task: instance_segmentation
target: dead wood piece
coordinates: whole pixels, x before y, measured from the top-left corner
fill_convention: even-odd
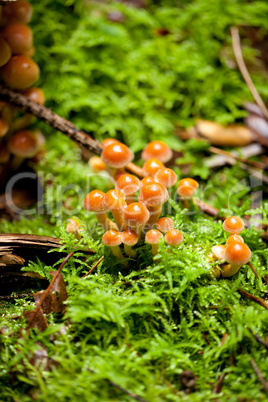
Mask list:
[[[257,303],[263,307],[267,309],[268,309],[268,303],[266,302],[262,299],[247,292],[241,289],[238,289],[238,293],[240,293],[240,295],[244,297]]]
[[[195,198],[194,197],[193,201],[196,206],[202,211],[209,215],[214,217],[218,217],[220,219],[218,215],[219,214],[219,210],[216,208],[200,200],[198,200]]]

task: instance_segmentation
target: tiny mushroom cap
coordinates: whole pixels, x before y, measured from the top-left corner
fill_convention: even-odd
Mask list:
[[[155,179],[152,177],[148,176],[148,177],[143,178],[140,183],[141,183],[141,187],[147,184],[151,183],[155,183]]]
[[[157,158],[160,161],[164,163],[168,162],[172,157],[173,153],[169,146],[167,146],[164,142],[156,140],[149,143],[148,144],[145,148],[142,153],[142,159],[146,161],[153,158]]]
[[[124,168],[127,164],[131,162],[134,156],[132,151],[125,145],[120,143],[119,144],[115,143],[117,144],[111,144],[105,147],[102,152],[101,157],[104,163],[109,166],[117,169]]]
[[[160,240],[163,236],[161,232],[155,229],[151,229],[146,233],[145,238],[145,242],[152,245],[158,244]]]
[[[155,181],[158,182],[164,186],[168,188],[173,186],[176,182],[177,180],[177,176],[175,172],[171,169],[167,168],[162,168],[158,170],[155,175]]]
[[[225,245],[216,245],[214,246],[213,246],[211,250],[213,254],[213,257],[215,257],[215,259],[219,260],[223,260],[225,259],[225,255],[226,247]]]
[[[45,96],[43,90],[37,87],[33,87],[23,92],[24,95],[32,101],[33,101],[42,105],[46,104],[45,103]]]
[[[99,172],[104,171],[106,170],[106,166],[105,164],[100,157],[96,156],[92,156],[89,160],[89,162],[88,162],[91,169],[95,172]]]
[[[228,238],[226,242],[226,246],[227,246],[233,242],[235,241],[238,242],[244,243],[244,239],[241,236],[237,234],[234,234],[232,235]]]
[[[160,231],[164,233],[166,233],[170,231],[174,228],[174,223],[172,219],[168,217],[164,217],[159,219],[158,220],[155,224],[156,228]]]
[[[2,137],[6,135],[8,131],[9,127],[8,123],[2,118],[0,116],[0,137]]]
[[[107,230],[109,231],[105,232],[102,238],[102,241],[106,246],[111,247],[119,246],[122,242],[122,237],[120,232],[113,230]]]
[[[114,144],[123,144],[120,141],[114,138],[108,138],[104,139],[101,143],[103,145],[103,149],[109,145]]]
[[[126,230],[121,233],[122,237],[122,242],[127,245],[129,246],[133,246],[138,243],[139,238],[136,232],[130,229]]]
[[[251,251],[247,245],[243,243],[239,242],[231,242],[226,248],[225,255],[225,259],[228,263],[238,265],[243,265],[247,263],[250,260],[251,256]]]
[[[104,210],[103,204],[103,200],[105,196],[105,193],[99,190],[94,190],[87,194],[83,201],[83,208],[89,211],[97,213],[98,212],[103,212]]]
[[[124,193],[121,191],[116,189],[112,189],[107,192],[104,197],[103,202],[103,206],[105,210],[111,212],[118,211],[122,211],[126,205]]]
[[[127,206],[124,210],[123,215],[125,222],[130,226],[143,225],[149,220],[150,214],[146,206],[142,203],[138,202],[135,202],[128,205]]]
[[[143,166],[143,173],[145,177],[149,176],[154,177],[155,173],[161,168],[164,168],[164,166],[162,162],[157,159],[153,158],[146,161]]]
[[[243,230],[245,225],[243,221],[240,217],[232,216],[230,217],[228,217],[223,223],[223,228],[226,232],[234,234],[239,234]]]
[[[140,181],[136,176],[129,174],[122,174],[118,179],[116,184],[116,188],[124,193],[125,196],[132,195],[138,191],[140,187]]]
[[[141,188],[138,198],[140,202],[144,203],[147,206],[153,207],[154,206],[160,205],[164,203],[168,200],[169,196],[167,189],[162,185],[162,184],[154,182],[156,183],[151,183],[147,184]]]
[[[176,246],[181,244],[182,243],[184,238],[183,237],[182,233],[178,230],[177,229],[173,229],[169,231],[168,231],[165,236],[165,242],[168,244],[172,246]]]
[[[179,181],[177,191],[178,195],[182,197],[192,197],[199,186],[198,182],[193,179],[189,178],[186,178]]]
[[[28,130],[24,130],[14,133],[12,136],[9,140],[8,145],[8,147],[11,153],[17,156],[19,156],[23,158],[31,158],[35,156],[39,149],[39,145],[38,140],[34,134],[30,131]]]

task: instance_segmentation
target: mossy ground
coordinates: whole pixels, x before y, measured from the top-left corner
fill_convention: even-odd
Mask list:
[[[214,244],[224,244],[226,237],[221,224],[194,208],[192,214],[188,215],[179,202],[171,202],[166,208],[166,213],[174,218],[176,227],[184,233],[185,241],[178,249],[172,250],[164,244],[160,245],[159,254],[153,262],[149,247],[139,246],[137,260],[130,260],[127,270],[101,245],[101,231],[95,229],[95,217],[82,210],[82,199],[90,189],[99,188],[105,191],[113,185],[104,177],[91,175],[76,146],[62,135],[39,123],[47,138],[47,152],[42,162],[35,167],[44,184],[44,202],[34,215],[22,217],[18,222],[0,221],[0,232],[30,233],[62,237],[66,253],[73,251],[77,241],[63,230],[69,217],[76,215],[82,220],[85,229],[81,247],[94,249],[97,255],[82,262],[80,253],[76,252],[63,269],[69,297],[65,317],[49,314],[49,329],[41,334],[35,331],[18,339],[17,331],[25,326],[24,320],[11,318],[34,306],[31,301],[18,299],[13,303],[1,301],[1,327],[7,326],[7,332],[1,335],[0,366],[0,399],[4,401],[56,400],[63,401],[131,401],[130,397],[108,383],[107,379],[150,401],[266,401],[267,397],[250,363],[253,358],[264,375],[268,380],[268,351],[251,335],[257,333],[264,340],[268,334],[268,310],[243,298],[236,290],[241,289],[265,299],[268,288],[262,279],[257,279],[247,264],[233,278],[217,280],[213,277],[207,255]],[[167,0],[148,2],[148,9],[136,9],[117,3],[83,6],[81,2],[44,0],[34,5],[35,13],[33,23],[37,60],[41,68],[40,84],[45,90],[48,106],[86,130],[92,131],[98,140],[112,135],[127,143],[138,154],[150,139],[162,138],[175,150],[184,152],[183,162],[193,164],[189,174],[200,181],[199,197],[218,208],[222,214],[258,217],[257,213],[263,212],[263,223],[267,225],[268,205],[265,201],[265,187],[255,181],[240,166],[226,167],[215,172],[204,166],[208,143],[195,141],[183,143],[174,136],[174,125],[189,126],[198,117],[227,122],[240,121],[245,114],[241,104],[252,98],[238,71],[227,63],[232,58],[229,29],[233,25],[260,27],[260,36],[268,32],[267,1],[248,2],[244,1],[197,0],[176,2]],[[260,278],[268,274],[268,249],[254,226],[242,233],[252,252],[252,263]],[[266,74],[255,70],[258,56],[245,38],[243,50],[247,61],[253,65],[253,78],[262,96],[267,99],[268,90]],[[51,368],[33,364],[32,353],[43,346],[47,351]],[[196,377],[196,384],[187,394],[179,377],[186,370],[191,370]],[[51,268],[37,260],[25,268],[47,276]],[[107,21],[107,13],[118,9],[126,17],[122,24]],[[105,258],[95,271],[85,278],[80,278],[103,253]],[[217,395],[212,391],[223,372],[225,376],[221,393]],[[252,195],[262,192],[263,197],[256,210],[252,204]],[[168,29],[170,34],[162,37],[155,33],[159,27]],[[181,178],[182,173],[174,167]]]

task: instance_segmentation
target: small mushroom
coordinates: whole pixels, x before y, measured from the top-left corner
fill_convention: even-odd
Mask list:
[[[145,242],[151,245],[152,249],[152,253],[154,256],[157,255],[159,246],[159,242],[160,240],[163,236],[161,232],[156,229],[150,229],[146,234],[145,238]]]
[[[108,138],[104,139],[101,143],[103,147],[103,149],[109,145],[114,144],[123,144],[120,141],[114,138]]]
[[[121,143],[115,143],[105,146],[105,147],[102,152],[101,157],[104,163],[108,166],[116,169],[120,169],[124,168],[127,164],[131,162],[134,156],[132,151],[125,145]]]
[[[135,257],[136,255],[136,251],[131,248],[135,245],[136,245],[139,239],[137,233],[130,229],[126,230],[121,233],[122,237],[122,241],[124,244],[124,250],[127,255],[131,257]]]
[[[23,92],[24,95],[32,101],[42,105],[46,104],[45,103],[45,97],[44,93],[42,89],[37,87],[33,87]]]
[[[179,245],[183,242],[183,238],[184,239],[182,234],[179,230],[175,229],[172,229],[166,233],[165,237],[165,241],[167,244],[172,246],[175,247]]]
[[[106,194],[99,190],[93,190],[84,198],[83,203],[83,208],[87,210],[88,211],[94,212],[97,219],[100,225],[106,230],[118,230],[118,228],[116,224],[109,219],[108,218],[105,212],[105,210],[103,206],[103,200]]]
[[[234,235],[229,235],[231,236],[227,239],[226,244],[227,247],[232,242],[236,241],[234,242],[239,242],[244,243],[244,240],[240,235],[236,234],[232,234]]]
[[[107,192],[104,197],[103,202],[103,206],[105,210],[111,212],[113,216],[113,218],[118,227],[120,231],[126,229],[126,224],[123,219],[123,213],[124,209],[126,206],[125,196],[123,192],[119,190],[115,189],[112,189]]]
[[[1,48],[0,57],[0,67],[6,64],[9,60],[11,56],[11,50],[9,45],[1,36],[0,39],[0,50]]]
[[[167,168],[160,168],[156,173],[154,177],[156,182],[157,182],[168,188],[172,187],[177,181],[177,176],[175,172],[171,169]]]
[[[230,217],[228,217],[223,223],[223,229],[227,232],[231,234],[240,234],[244,228],[245,225],[243,221],[240,217],[232,216]]]
[[[120,259],[123,259],[124,257],[121,251],[119,246],[122,242],[122,237],[120,232],[112,230],[108,230],[110,231],[105,232],[102,238],[102,241],[105,246],[110,247],[112,252],[114,256]]]
[[[33,158],[40,149],[40,145],[37,136],[32,132],[28,130],[25,130],[14,133],[10,138],[8,144],[9,151],[14,155],[12,162],[12,169],[17,170],[23,161],[27,158]]]
[[[181,179],[178,184],[177,191],[178,194],[182,200],[183,203],[185,208],[190,208],[189,199],[191,199],[199,186],[198,182],[193,179],[189,178],[184,178],[186,179]]]
[[[157,140],[149,143],[147,145],[143,151],[142,154],[142,159],[146,161],[155,158],[164,163],[168,162],[172,157],[173,156],[173,152],[168,145],[167,145],[162,141]]]
[[[159,218],[161,214],[162,210],[162,205],[168,200],[169,196],[167,189],[161,184],[156,182],[147,184],[141,188],[138,198],[139,202],[144,203],[150,212],[150,218],[148,222],[149,225],[153,225]]]
[[[79,240],[81,239],[81,235],[80,232],[82,231],[80,227],[80,221],[78,219],[72,218],[68,220],[68,223],[65,230],[66,230],[67,233],[71,233],[75,236],[77,240]]]
[[[100,157],[96,156],[92,156],[89,160],[88,162],[91,169],[94,173],[97,173],[102,172],[106,170],[106,166],[105,164]]]
[[[226,248],[224,257],[227,262],[230,265],[223,267],[222,277],[228,277],[232,276],[238,272],[241,266],[245,264],[250,261],[251,255],[251,251],[247,245],[241,242],[238,242],[232,241]]]
[[[144,226],[147,222],[149,220],[150,214],[148,210],[144,204],[140,202],[136,202],[126,206],[123,213],[123,217],[126,224],[136,232],[139,238],[140,238],[141,234],[143,230]]]
[[[32,30],[25,24],[19,22],[15,22],[7,25],[1,30],[1,35],[9,45],[13,54],[23,54],[29,50],[33,45],[33,39]]]
[[[163,233],[166,233],[170,231],[174,228],[174,223],[172,219],[168,217],[163,217],[159,219],[158,219],[155,225],[157,229],[158,230]]]
[[[146,161],[143,166],[143,173],[145,177],[150,176],[150,177],[154,177],[154,176],[159,169],[164,167],[163,163],[157,159],[153,158]]]
[[[140,188],[140,181],[136,176],[129,174],[124,174],[119,177],[117,181],[116,186],[117,189],[122,191],[124,194],[126,198],[126,203],[129,204],[133,202],[135,202],[135,194]]]
[[[140,188],[141,187],[147,184],[154,183],[155,183],[155,179],[152,177],[149,176],[144,178],[140,181],[141,186],[140,184]]]

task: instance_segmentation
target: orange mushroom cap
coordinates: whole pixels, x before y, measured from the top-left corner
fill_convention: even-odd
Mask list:
[[[129,174],[124,174],[120,176],[117,181],[116,186],[117,189],[122,191],[124,194],[126,196],[135,194],[139,189],[140,187],[140,181],[136,176]]]
[[[45,97],[44,93],[42,89],[37,87],[33,87],[23,92],[24,95],[32,101],[33,101],[42,105],[46,104],[45,103]]]
[[[225,255],[226,247],[225,245],[217,245],[213,246],[211,250],[213,254],[217,260],[223,260],[225,259]]]
[[[234,241],[244,243],[244,239],[239,235],[238,234],[234,234],[232,235],[228,238],[226,242],[226,246],[227,246],[233,242]]]
[[[71,218],[68,221],[68,223],[66,227],[66,232],[69,233],[74,233],[74,232],[79,230],[80,228],[80,223],[77,219]]]
[[[162,141],[160,141],[156,140],[149,143],[148,144],[145,148],[142,153],[142,159],[146,161],[150,159],[155,158],[164,163],[168,162],[172,157],[173,153],[169,146],[168,146]]]
[[[121,233],[122,237],[122,242],[127,245],[129,246],[133,246],[138,243],[139,238],[135,231],[129,229],[125,231],[124,231]]]
[[[1,33],[2,37],[6,40],[10,47],[13,54],[22,54],[28,51],[33,45],[33,39],[32,30],[25,24],[19,22],[15,22],[8,25],[2,29]]]
[[[186,178],[179,181],[177,191],[178,195],[182,197],[192,197],[196,190],[199,186],[198,182],[193,179],[189,178]]]
[[[95,172],[99,172],[104,171],[106,170],[106,166],[105,164],[100,157],[96,156],[92,156],[89,160],[88,162],[91,169]]]
[[[174,223],[172,219],[168,217],[164,217],[159,219],[158,220],[155,224],[156,228],[160,231],[164,233],[166,233],[173,229],[174,227]]]
[[[83,208],[87,210],[87,211],[96,212],[94,213],[104,211],[103,202],[104,196],[105,198],[105,193],[99,190],[94,190],[87,194],[83,201]]]
[[[126,206],[123,213],[123,217],[125,221],[129,226],[142,225],[146,223],[149,220],[150,214],[148,210],[144,204],[139,202],[135,202]]]
[[[13,136],[9,139],[8,146],[9,149],[12,154],[25,158],[32,158],[38,152],[39,148],[39,146],[38,141],[36,137],[31,131],[27,130],[22,130],[24,131],[19,131],[12,135]]]
[[[161,168],[164,168],[164,166],[162,162],[157,159],[153,158],[146,161],[143,166],[143,173],[145,177],[149,176],[154,177],[155,173]]]
[[[116,189],[112,189],[107,192],[103,200],[103,206],[106,211],[114,212],[117,211],[122,211],[126,205],[124,193],[121,191]]]
[[[103,145],[103,149],[109,145],[114,144],[123,144],[120,141],[114,138],[108,138],[104,139],[101,143]]]
[[[163,236],[161,232],[155,229],[151,229],[146,233],[145,238],[145,242],[152,245],[157,244],[158,244],[160,240]]]
[[[169,196],[167,189],[161,184],[159,183],[149,183],[141,188],[138,198],[139,202],[143,202],[146,206],[151,206],[149,207],[160,205],[164,203],[168,200]]]
[[[26,24],[30,22],[32,15],[32,6],[26,1],[22,0],[18,0],[15,2],[9,2],[4,6],[2,11],[3,21],[4,24],[8,23],[17,22],[25,23]]]
[[[177,176],[175,172],[171,169],[167,168],[160,168],[156,173],[154,177],[156,182],[158,182],[164,186],[168,188],[173,186],[176,182],[177,180]]]
[[[225,256],[225,260],[229,263],[231,264],[242,265],[246,264],[250,259],[251,257],[251,251],[247,245],[238,241],[240,242],[232,242],[226,247]]]
[[[240,217],[232,216],[230,217],[228,217],[223,223],[223,228],[226,232],[234,234],[239,234],[243,230],[245,225],[243,221]]]
[[[124,168],[127,164],[131,162],[134,156],[132,151],[125,145],[120,143],[119,144],[115,143],[117,144],[111,144],[105,147],[102,152],[101,157],[104,163],[109,166],[117,169]]]
[[[139,182],[141,183],[141,187],[147,184],[151,183],[155,183],[155,179],[152,177],[149,176],[144,178]]]
[[[182,243],[184,238],[183,237],[182,233],[178,230],[177,229],[173,229],[169,231],[168,231],[165,236],[165,242],[168,244],[172,246],[176,246],[181,244]]]
[[[107,233],[106,231],[102,237],[102,241],[106,246],[111,247],[119,246],[122,242],[122,238],[121,233],[114,230],[108,230]]]

